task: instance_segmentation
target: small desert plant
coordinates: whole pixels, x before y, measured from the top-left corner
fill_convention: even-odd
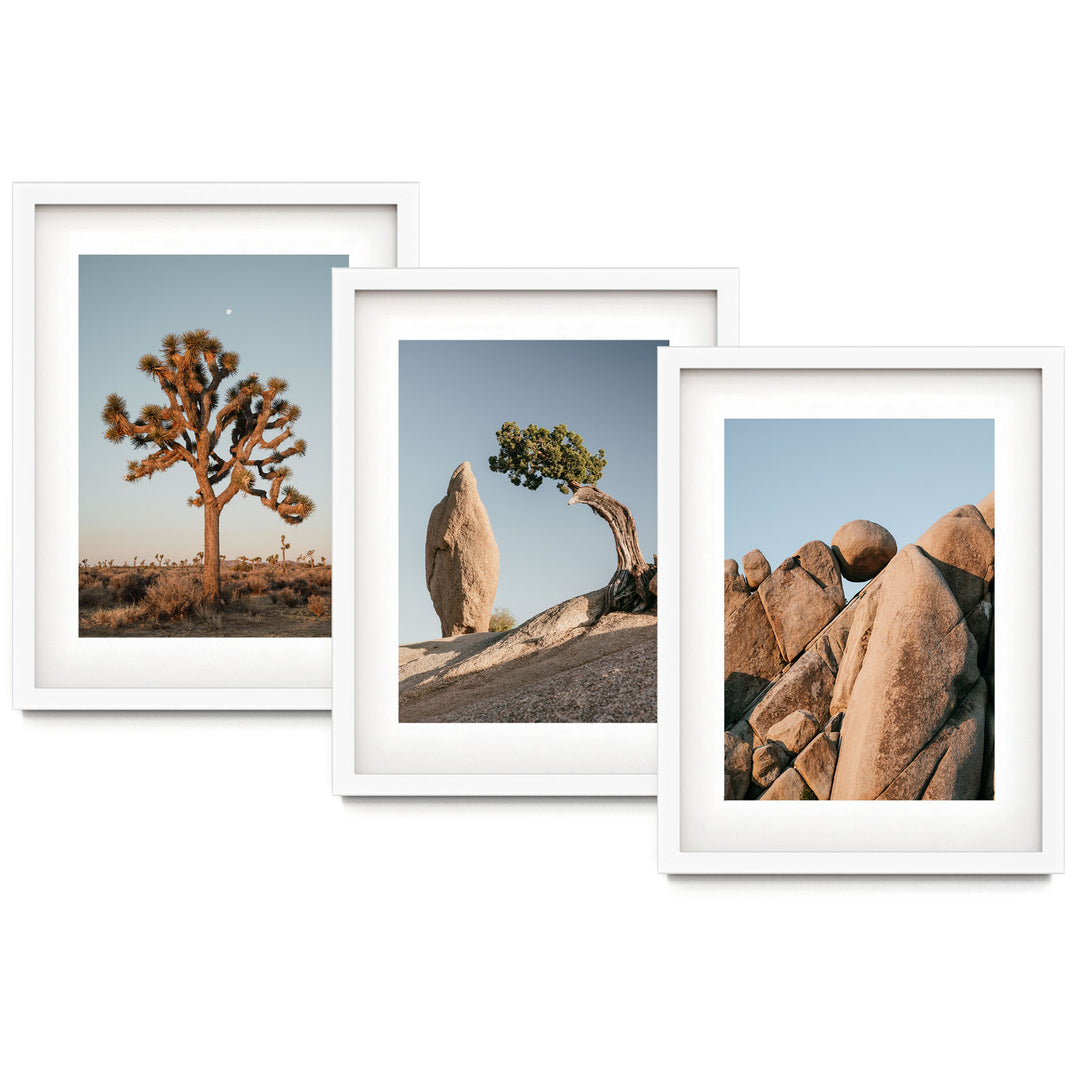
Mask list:
[[[293,588],[287,588],[282,590],[279,594],[280,601],[286,606],[290,608],[297,607],[301,602],[301,597]]]
[[[145,597],[148,589],[157,576],[139,572],[137,569],[114,576],[110,583],[116,594],[118,601],[123,602],[136,603],[142,601]]]
[[[317,617],[322,617],[330,614],[330,604],[324,597],[317,595],[311,595],[308,601],[308,608],[311,614]]]
[[[97,583],[89,583],[85,585],[80,581],[78,600],[79,607],[102,607],[112,600],[112,594],[104,585]]]
[[[490,632],[503,632],[512,629],[516,624],[516,617],[506,608],[499,608],[493,609],[488,628]]]
[[[265,572],[254,572],[249,574],[246,583],[248,591],[253,595],[261,595],[265,594],[269,586],[269,578]]]
[[[138,604],[133,605],[100,610],[87,617],[87,624],[94,627],[113,630],[136,623],[145,614],[142,606]]]
[[[177,575],[173,574],[162,577],[154,581],[147,590],[144,602],[148,613],[158,618],[179,619],[192,610],[202,600],[202,589],[197,579],[189,575]]]
[[[223,620],[221,614],[216,610],[212,604],[208,604],[204,602],[197,605],[193,608],[193,614],[196,620],[214,630],[219,631],[223,628]]]

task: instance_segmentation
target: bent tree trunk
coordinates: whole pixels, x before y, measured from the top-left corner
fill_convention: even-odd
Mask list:
[[[572,494],[569,504],[585,504],[608,523],[614,536],[618,565],[605,590],[604,611],[639,612],[655,606],[656,596],[648,586],[656,574],[656,566],[646,562],[639,545],[634,519],[627,507],[596,487],[567,481]]]

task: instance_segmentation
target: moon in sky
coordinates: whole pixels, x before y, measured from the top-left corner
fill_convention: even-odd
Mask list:
[[[231,308],[227,308],[225,312],[226,315],[230,315],[232,314],[232,310]]]

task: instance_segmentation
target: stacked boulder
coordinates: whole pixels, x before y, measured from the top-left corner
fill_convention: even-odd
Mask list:
[[[818,540],[805,545],[775,571],[762,573],[763,557],[756,550],[744,559],[744,576],[732,561],[725,568],[725,798],[772,800],[993,798],[993,619],[994,517],[992,493],[977,506],[963,506],[937,521],[917,542],[898,551],[889,531],[870,521],[852,521],[838,529],[830,548]],[[844,604],[840,575],[869,583],[850,603]]]

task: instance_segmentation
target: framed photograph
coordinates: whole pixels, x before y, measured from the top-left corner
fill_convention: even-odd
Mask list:
[[[412,184],[15,184],[14,189],[14,551],[14,706],[25,709],[329,709],[332,572],[330,289],[333,267],[415,265],[418,258],[418,188]]]
[[[355,511],[334,518],[334,549],[353,554],[335,565],[333,751],[334,793],[345,795],[655,795],[656,786],[656,633],[658,600],[656,442],[657,347],[736,341],[739,277],[731,270],[334,270],[334,499]]]
[[[660,349],[660,554],[673,580],[660,632],[659,868],[666,873],[1049,873],[1063,870],[1063,353],[1057,349],[978,348]]]

